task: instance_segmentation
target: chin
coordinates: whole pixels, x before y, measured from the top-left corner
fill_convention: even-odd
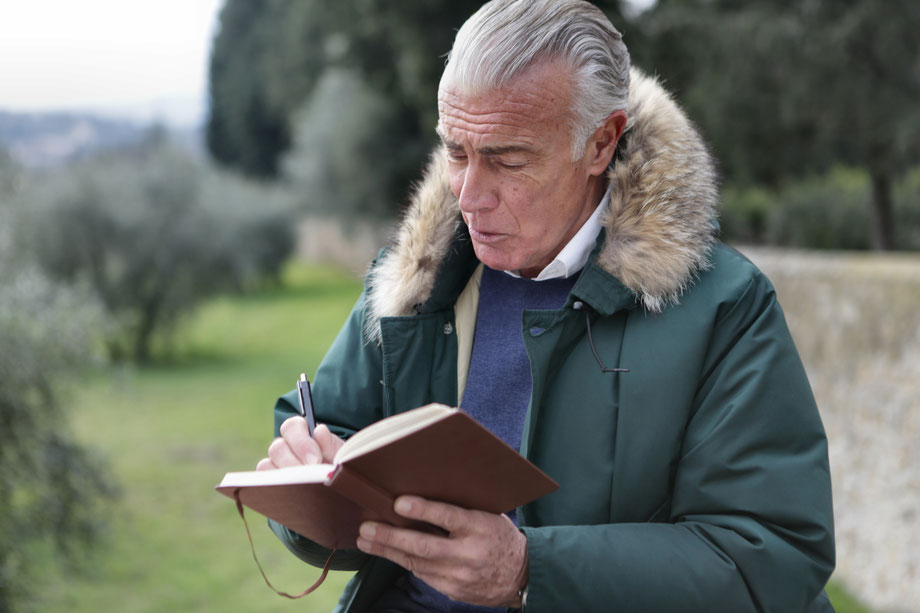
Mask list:
[[[493,246],[480,244],[473,240],[474,251],[479,261],[493,270],[508,271],[516,271],[530,267],[527,257],[517,257],[503,249],[497,249]]]
[[[485,260],[479,259],[483,264],[494,270],[503,271],[518,271],[517,267],[500,261],[495,261]]]
[[[485,265],[494,270],[499,270],[503,271],[512,270],[517,270],[513,260],[504,254],[496,253],[494,249],[477,245],[474,243],[474,249],[477,259]]]

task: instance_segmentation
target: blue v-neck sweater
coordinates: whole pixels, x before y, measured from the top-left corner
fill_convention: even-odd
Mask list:
[[[530,399],[532,384],[530,365],[523,339],[522,310],[557,309],[562,307],[578,276],[540,281],[516,277],[484,267],[481,283],[476,327],[467,382],[460,407],[513,448],[520,449],[524,421]],[[409,577],[404,595],[396,595],[396,602],[409,600],[412,604],[401,610],[414,611],[434,611],[446,613],[499,613],[506,609],[477,606],[451,600],[414,576]],[[515,510],[509,508],[508,514],[516,524]],[[400,609],[383,606],[380,611]]]

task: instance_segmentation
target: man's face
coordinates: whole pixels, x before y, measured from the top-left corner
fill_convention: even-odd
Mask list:
[[[448,87],[439,91],[439,133],[447,148],[451,190],[458,199],[463,218],[469,229],[476,255],[486,265],[497,270],[519,270],[523,276],[535,277],[560,251],[592,213],[601,196],[597,165],[591,163],[589,154],[573,163],[570,123],[571,88],[567,74],[559,65],[543,63],[531,67],[505,87],[476,96],[458,95]]]

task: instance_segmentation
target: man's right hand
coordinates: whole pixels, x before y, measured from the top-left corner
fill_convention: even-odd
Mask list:
[[[316,426],[313,438],[309,433],[306,421],[303,417],[296,416],[286,419],[280,429],[281,436],[275,439],[268,448],[268,457],[261,459],[257,466],[257,470],[267,470],[296,465],[324,463],[332,463],[335,454],[345,442],[330,431],[326,425],[320,424]]]

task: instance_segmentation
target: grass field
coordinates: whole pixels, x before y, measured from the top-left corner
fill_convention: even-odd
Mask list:
[[[206,306],[183,329],[167,364],[138,370],[128,369],[94,379],[77,391],[73,414],[74,427],[82,440],[104,452],[122,491],[108,545],[95,556],[95,570],[77,580],[50,577],[34,610],[48,611],[140,613],[166,611],[330,611],[349,575],[332,573],[318,592],[297,603],[275,596],[264,584],[251,557],[243,526],[232,502],[212,491],[227,470],[252,470],[271,440],[273,398],[291,388],[300,371],[313,373],[360,290],[360,283],[334,270],[293,267],[287,271],[284,288],[247,297],[218,300]],[[319,572],[293,557],[272,535],[259,515],[248,515],[259,557],[270,579],[280,590],[297,593],[312,583]]]
[[[80,577],[64,577],[50,569],[39,589],[32,611],[101,612],[219,611],[224,612],[330,611],[349,575],[333,572],[319,591],[295,603],[272,594],[264,584],[252,560],[243,527],[232,503],[212,490],[225,471],[250,469],[263,454],[271,437],[271,409],[275,396],[290,389],[301,370],[312,375],[361,288],[358,282],[337,271],[296,265],[288,269],[283,288],[241,298],[225,298],[210,303],[182,328],[170,359],[158,366],[100,374],[80,384],[74,392],[73,425],[80,439],[105,454],[121,490],[107,541],[94,556],[92,568]],[[261,516],[248,515],[257,551],[268,575],[282,591],[299,592],[313,582],[319,572],[291,556],[268,531]],[[836,586],[831,595],[839,613],[866,613]]]

